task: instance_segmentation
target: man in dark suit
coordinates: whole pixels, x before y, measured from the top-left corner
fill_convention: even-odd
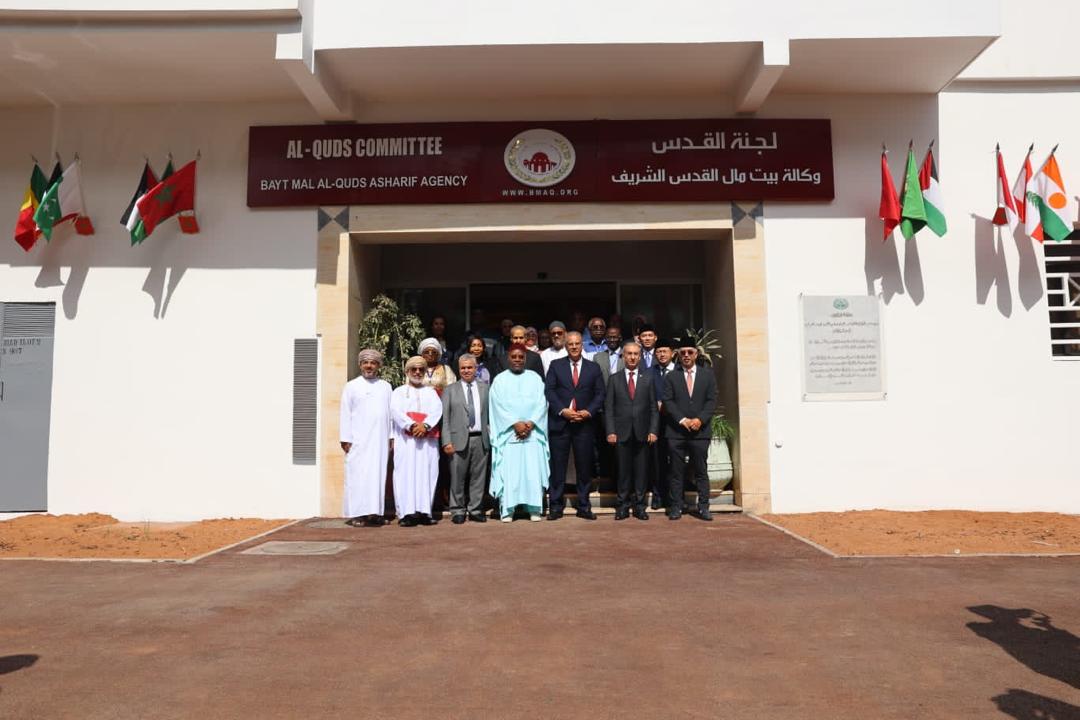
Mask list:
[[[670,492],[670,466],[667,442],[666,421],[662,405],[660,411],[660,422],[657,443],[650,448],[650,468],[649,485],[651,493],[651,509],[656,510],[669,506]],[[659,401],[662,398],[667,376],[678,367],[674,360],[675,341],[669,338],[662,338],[657,341],[654,349],[655,361],[651,369]]]
[[[567,357],[552,360],[545,381],[545,393],[548,404],[548,428],[551,456],[551,470],[549,486],[549,520],[558,520],[563,516],[565,482],[569,455],[572,447],[575,464],[577,489],[577,516],[589,520],[595,520],[589,497],[591,491],[595,442],[595,425],[604,403],[604,385],[599,366],[583,357],[583,340],[580,332],[568,332],[566,341]]]
[[[678,520],[681,515],[683,492],[688,457],[696,481],[698,497],[697,504],[699,519],[712,521],[709,505],[709,483],[706,466],[706,460],[711,438],[711,420],[716,408],[718,393],[716,378],[710,368],[699,368],[696,364],[698,353],[696,347],[684,340],[679,349],[679,370],[667,374],[662,400],[667,424],[667,437],[671,466],[671,490],[668,516],[670,520]]]
[[[648,459],[647,448],[656,442],[659,422],[657,399],[652,374],[640,369],[641,347],[637,342],[628,342],[623,347],[622,357],[625,367],[623,371],[611,376],[607,385],[604,414],[608,443],[616,447],[617,471],[617,499],[615,520],[623,520],[629,517],[631,504],[635,518],[642,520],[649,519],[645,507],[645,495]]]
[[[529,352],[526,356],[526,360],[525,369],[534,371],[543,379],[545,376],[543,365],[539,353]],[[510,331],[510,339],[511,345],[518,344],[525,345],[526,341],[526,327],[519,325],[514,325]],[[508,364],[504,355],[500,362],[499,372],[508,369]]]
[[[476,379],[477,365],[474,355],[466,354],[460,357],[458,363],[460,380],[446,387],[442,396],[443,412],[442,416],[441,443],[443,451],[450,459],[450,510],[452,522],[459,525],[466,521],[466,511],[471,521],[486,522],[483,505],[490,455],[488,392],[490,386]],[[468,481],[468,498],[466,499],[466,481]]]

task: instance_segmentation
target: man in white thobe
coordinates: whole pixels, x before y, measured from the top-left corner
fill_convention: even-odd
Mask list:
[[[545,377],[552,361],[559,358],[567,356],[567,351],[565,347],[566,333],[567,332],[565,324],[560,321],[554,321],[550,323],[548,328],[552,343],[551,347],[544,350],[540,353]]]
[[[431,525],[436,523],[430,515],[439,472],[439,443],[436,428],[441,420],[442,403],[435,389],[422,385],[427,365],[423,357],[415,355],[406,362],[407,383],[393,390],[390,401],[390,414],[395,431],[393,484],[396,509],[400,526]]]
[[[368,349],[359,353],[360,376],[347,383],[343,391],[340,408],[340,436],[341,446],[345,453],[344,514],[349,525],[375,527],[384,525],[386,477],[391,440],[390,409],[391,385],[377,376],[382,364],[382,355],[376,350]]]

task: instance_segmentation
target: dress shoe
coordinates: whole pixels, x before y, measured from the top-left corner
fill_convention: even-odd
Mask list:
[[[469,521],[472,522],[482,523],[487,522],[487,516],[483,514],[470,514],[468,517]]]
[[[431,526],[437,524],[437,521],[429,515],[420,513],[418,517],[417,522],[421,525],[427,526]]]
[[[667,513],[667,516],[670,521],[676,521],[681,519],[682,513],[678,511],[672,511]]]
[[[402,527],[414,527],[418,525],[418,522],[416,518],[412,516],[407,516],[402,518],[398,520],[398,525]]]
[[[556,521],[561,519],[563,515],[562,511],[555,510],[551,510],[547,516],[547,521]]]
[[[597,516],[590,510],[578,510],[576,513],[576,517],[587,520],[593,521],[597,519]]]
[[[386,519],[379,515],[370,515],[364,522],[364,526],[369,527],[380,527],[386,524]]]
[[[713,516],[710,510],[706,508],[706,509],[699,510],[698,515],[699,519],[706,521],[713,521]]]
[[[648,520],[648,514],[644,508],[639,509],[635,509],[633,513],[634,517],[639,520],[646,521]]]
[[[650,509],[655,510],[660,510],[663,506],[661,498],[655,493],[653,492],[651,502]]]
[[[626,520],[630,516],[629,510],[624,508],[622,509],[617,509],[614,518],[617,521]]]
[[[465,515],[461,514],[454,514],[451,520],[453,524],[458,525],[463,524],[467,521]]]

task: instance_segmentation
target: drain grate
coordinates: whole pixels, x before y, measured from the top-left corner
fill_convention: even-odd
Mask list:
[[[335,555],[347,549],[352,544],[347,542],[288,541],[269,541],[243,551],[242,554],[259,555],[283,555],[292,556]]]
[[[305,527],[320,529],[337,529],[352,528],[345,524],[345,519],[323,519],[305,523]]]

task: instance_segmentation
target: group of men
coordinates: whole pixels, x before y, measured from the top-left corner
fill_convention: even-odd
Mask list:
[[[596,520],[589,497],[599,457],[609,456],[617,488],[615,520],[648,520],[647,497],[651,490],[651,510],[664,509],[670,521],[681,519],[687,468],[692,469],[697,491],[697,518],[711,520],[706,460],[719,390],[712,370],[698,365],[698,350],[692,342],[659,338],[651,325],[639,327],[636,338],[623,343],[620,330],[592,317],[587,335],[556,321],[547,327],[553,344],[542,352],[527,342],[526,328],[511,324],[506,343],[493,349],[501,358],[489,384],[478,377],[478,355],[465,351],[456,356],[457,375],[441,363],[447,346],[436,337],[421,342],[421,354],[406,362],[407,382],[395,390],[378,377],[382,356],[372,349],[360,352],[360,376],[346,385],[341,402],[341,444],[346,454],[345,513],[351,525],[384,525],[385,480],[388,457],[393,452],[393,493],[400,526],[434,524],[432,509],[442,452],[450,478],[448,509],[453,523],[486,522],[486,503],[494,499],[503,523],[520,516],[542,520],[546,490],[548,521],[563,518],[568,464],[573,456],[577,487],[575,515],[586,520]]]

